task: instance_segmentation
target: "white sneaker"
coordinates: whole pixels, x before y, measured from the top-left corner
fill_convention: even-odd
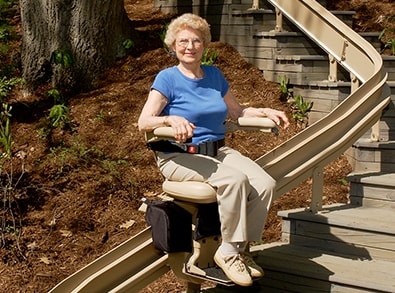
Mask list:
[[[247,252],[242,252],[241,254],[241,258],[244,263],[249,271],[252,278],[260,278],[264,276],[264,272],[262,268],[258,265],[257,265],[253,259],[251,254]]]
[[[251,276],[246,266],[242,260],[241,255],[239,254],[227,257],[222,255],[219,248],[214,255],[214,260],[216,264],[220,267],[228,278],[236,284],[243,286],[251,286],[253,283]]]

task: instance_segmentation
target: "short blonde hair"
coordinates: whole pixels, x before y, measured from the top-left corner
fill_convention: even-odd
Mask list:
[[[200,32],[202,36],[203,47],[207,47],[211,40],[211,36],[210,27],[206,20],[201,17],[191,13],[186,13],[172,20],[167,29],[166,35],[164,41],[165,45],[171,50],[176,40],[176,36],[178,32],[187,28],[191,28]]]

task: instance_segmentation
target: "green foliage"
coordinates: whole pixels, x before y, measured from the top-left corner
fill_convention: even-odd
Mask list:
[[[50,153],[45,161],[49,163],[53,167],[57,168],[56,172],[58,176],[62,176],[66,172],[82,167],[97,163],[103,155],[103,153],[95,147],[88,148],[76,137],[71,143],[71,145],[67,145],[61,144],[58,146],[50,148]]]
[[[301,95],[299,95],[294,98],[293,105],[294,112],[292,115],[293,118],[300,122],[304,122],[308,112],[310,111],[313,105],[313,102],[307,101],[305,101]]]
[[[392,53],[392,55],[395,55],[395,29],[391,28],[384,28],[380,33],[378,38],[382,41],[384,41],[384,45],[384,49],[390,49]],[[389,20],[391,20],[395,22],[395,17],[390,17]],[[385,42],[384,39],[385,38],[387,39]]]
[[[347,186],[349,183],[347,179],[345,178],[342,178],[338,179],[338,182],[343,185]]]
[[[13,160],[9,157],[0,157],[0,191],[2,196],[0,208],[0,229],[1,247],[11,246],[14,250],[15,253],[23,258],[25,258],[20,247],[20,240],[22,224],[21,219],[18,215],[19,206],[17,199],[21,196],[17,192],[17,187],[24,174],[24,170],[23,163],[21,167],[22,171],[18,178],[16,178],[13,172],[8,170],[13,170]],[[7,164],[8,168],[4,167]]]
[[[50,127],[53,128],[59,128],[63,129],[71,125],[71,121],[69,117],[70,109],[65,105],[65,101],[60,93],[57,89],[52,89],[47,92],[47,93],[49,97],[53,97],[54,99],[54,106],[51,107],[49,115],[49,119]]]
[[[54,103],[55,105],[60,104],[65,104],[66,101],[65,100],[57,89],[50,89],[52,90],[48,90],[47,93],[48,97],[52,97],[54,99]]]
[[[118,159],[112,159],[105,157],[102,151],[95,146],[87,147],[77,135],[68,146],[64,143],[50,149],[50,153],[45,160],[45,164],[49,164],[52,168],[56,168],[56,177],[64,176],[66,173],[75,171],[81,168],[86,168],[90,166],[96,166],[95,168],[102,170],[102,174],[96,181],[104,180],[107,182],[111,182],[117,178],[119,178],[123,175],[119,167],[128,163],[126,160]]]
[[[15,69],[16,64],[12,64],[12,61],[9,56],[9,52],[13,49],[18,49],[10,42],[17,39],[15,31],[14,26],[10,24],[10,20],[17,14],[17,10],[16,6],[13,1],[0,0],[0,76],[8,75],[12,73]]]
[[[135,47],[135,45],[134,41],[130,39],[126,39],[125,41],[124,39],[123,46],[126,49],[130,49]]]
[[[47,124],[48,128],[44,128],[40,130],[40,136],[45,137],[50,136],[53,130],[57,128],[64,129],[71,129],[72,125],[71,120],[69,116],[71,110],[66,106],[66,102],[65,100],[57,89],[52,89],[47,92],[48,97],[52,97],[54,100],[54,104],[51,108],[48,117]]]
[[[289,86],[289,80],[287,76],[279,76],[278,79],[279,79],[280,89],[280,100],[285,101],[286,101],[291,98],[292,98],[293,93]]]
[[[11,114],[12,107],[5,103],[2,104],[2,109],[0,109],[0,142],[3,146],[4,149],[4,153],[2,153],[1,157],[6,157],[10,158],[12,153],[11,151],[12,149],[12,141],[10,121],[12,115]]]
[[[53,52],[51,56],[51,62],[56,63],[54,64],[65,66],[63,67],[67,68],[73,65],[74,63],[73,55],[71,51],[66,49],[58,49]]]
[[[64,128],[71,123],[71,121],[68,115],[70,111],[68,107],[62,104],[58,104],[53,106],[50,110],[49,116],[51,127],[56,128]]]
[[[218,55],[218,50],[213,51],[210,55],[210,49],[208,48],[206,48],[204,53],[202,57],[201,64],[206,65],[213,65],[217,59]]]
[[[21,83],[24,81],[20,78],[12,78],[8,79],[8,78],[4,76],[5,77],[0,78],[0,102],[4,101],[8,94],[13,88],[15,86],[19,83]]]
[[[169,23],[165,23],[162,30],[160,31],[159,36],[163,44],[163,48],[168,52],[169,52],[169,48],[167,48],[166,43],[165,45],[164,41],[168,27]]]

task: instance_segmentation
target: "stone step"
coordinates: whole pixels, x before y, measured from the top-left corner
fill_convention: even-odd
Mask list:
[[[391,210],[395,214],[395,173],[374,173],[370,172],[366,173],[354,173],[348,174],[347,178],[350,183],[350,200],[352,204],[367,207],[371,207],[386,210]]]
[[[324,207],[322,211],[316,214],[304,209],[296,209],[285,211],[280,211],[279,214],[283,219],[282,240],[291,244],[312,248],[321,248],[322,252],[336,255],[345,254],[353,258],[384,260],[392,259],[395,263],[395,227],[393,223],[395,213],[393,209],[384,209],[371,207],[357,206],[346,204],[335,204],[333,205]]]

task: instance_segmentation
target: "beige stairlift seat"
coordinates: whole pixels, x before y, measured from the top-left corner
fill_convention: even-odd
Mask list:
[[[192,254],[180,253],[169,253],[169,264],[175,274],[180,278],[186,279],[189,283],[193,283],[197,284],[203,280],[210,280],[227,285],[231,283],[224,275],[220,276],[212,275],[212,269],[215,265],[213,257],[220,243],[220,235],[215,235],[198,240],[193,240],[193,250]],[[162,186],[164,193],[182,207],[192,214],[192,221],[195,226],[199,205],[203,204],[216,203],[216,192],[214,188],[207,183],[194,181],[188,181],[178,182],[165,179]],[[238,130],[252,130],[266,132],[278,133],[278,129],[273,121],[267,118],[239,118],[236,124],[231,122],[227,122],[227,132]],[[171,127],[160,127],[146,134],[146,142],[153,142],[161,140],[174,140],[174,134]]]

